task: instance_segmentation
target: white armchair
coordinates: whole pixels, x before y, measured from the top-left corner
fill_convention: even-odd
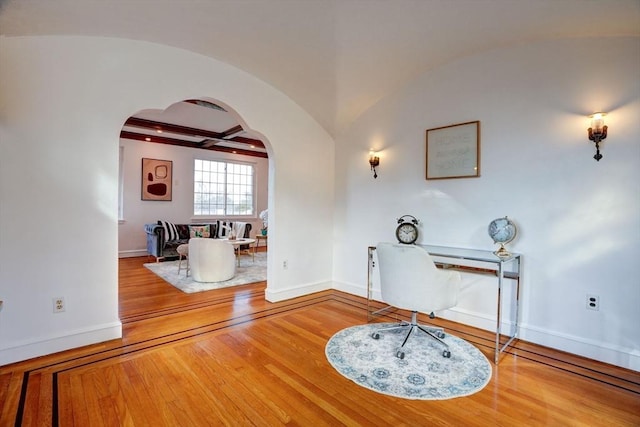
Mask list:
[[[191,238],[189,241],[189,263],[191,275],[196,282],[219,282],[228,280],[234,277],[236,270],[236,261],[233,246],[221,240],[208,238]]]

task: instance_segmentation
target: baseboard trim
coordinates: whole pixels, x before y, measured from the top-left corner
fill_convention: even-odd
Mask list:
[[[325,282],[321,282],[303,285],[282,289],[274,290],[268,286],[265,291],[265,299],[270,302],[277,302],[311,294],[314,293],[332,289],[333,282],[329,281]]]
[[[66,334],[53,337],[43,337],[37,340],[19,343],[0,349],[0,366],[22,361],[71,349],[116,339],[122,338],[122,323],[118,321],[106,324],[98,325],[94,327],[78,330],[70,331]]]
[[[533,325],[521,323],[518,329],[518,338],[525,341],[563,351],[640,372],[640,350],[628,347],[619,346],[552,330],[537,327]],[[490,331],[495,331],[496,323],[496,317],[485,314],[454,308],[441,313],[440,317]],[[511,330],[512,322],[503,321],[501,327],[503,332]]]
[[[356,285],[345,283],[336,282],[332,282],[333,286],[333,289],[337,290],[365,298],[367,297],[367,289]],[[379,300],[381,296],[379,291],[374,292],[374,299]]]
[[[520,326],[520,338],[525,341],[534,343],[585,357],[640,372],[640,349],[620,346],[613,344],[601,342],[555,331],[551,331],[525,324]]]
[[[519,327],[518,338],[524,341],[548,347],[636,371],[640,371],[640,350],[597,341],[552,330],[537,327],[533,325],[520,323]],[[457,308],[453,308],[439,313],[442,318],[489,331],[495,331],[497,317],[484,313],[473,312]],[[337,282],[333,282],[333,289],[366,298],[367,292],[365,287],[353,284]],[[504,320],[501,327],[503,331],[509,331],[512,323]],[[372,297],[376,300],[381,300],[380,292],[374,290]]]
[[[119,251],[118,254],[118,258],[119,258],[140,257],[149,255],[146,249],[139,249],[137,250],[129,250]]]

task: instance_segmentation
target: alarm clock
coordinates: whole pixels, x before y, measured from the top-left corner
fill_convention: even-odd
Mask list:
[[[398,225],[395,233],[399,243],[406,244],[414,244],[417,240],[419,235],[417,226],[419,222],[416,218],[410,215],[404,215],[397,220]]]

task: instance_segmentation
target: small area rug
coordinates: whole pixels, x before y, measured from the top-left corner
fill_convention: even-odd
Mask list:
[[[266,266],[267,252],[259,252],[255,254],[255,260],[254,262],[251,255],[240,255],[240,266],[236,268],[236,274],[232,279],[221,282],[195,282],[190,274],[187,278],[185,274],[185,262],[183,259],[183,267],[178,275],[178,261],[169,261],[157,263],[148,263],[143,265],[147,268],[175,287],[186,293],[192,293],[246,284],[267,280],[267,268]]]
[[[412,334],[404,348],[405,358],[401,360],[395,356],[396,350],[401,344],[406,334],[405,330],[382,332],[378,341],[370,337],[373,331],[393,324],[373,323],[348,328],[338,332],[327,343],[325,353],[330,364],[341,374],[359,385],[379,393],[407,399],[432,400],[440,400],[471,395],[479,391],[487,385],[492,375],[492,369],[489,361],[477,348],[460,338],[446,333],[444,340],[449,346],[451,358],[442,357],[443,346],[422,333]]]

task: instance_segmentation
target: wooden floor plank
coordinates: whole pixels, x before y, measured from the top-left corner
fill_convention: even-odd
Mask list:
[[[120,309],[124,338],[0,367],[0,425],[121,425],[125,426],[276,425],[513,425],[640,426],[640,373],[519,341],[502,356],[499,366],[493,365],[492,381],[481,391],[468,397],[439,401],[415,401],[386,396],[361,387],[335,372],[323,353],[328,339],[340,329],[367,322],[365,299],[335,291],[326,291],[279,303],[268,303],[264,298],[265,282],[193,294],[184,294],[143,267],[146,258],[120,259]],[[432,321],[421,315],[421,320],[431,322],[474,344],[492,361],[493,334],[439,318]],[[396,314],[375,321],[393,321]]]

